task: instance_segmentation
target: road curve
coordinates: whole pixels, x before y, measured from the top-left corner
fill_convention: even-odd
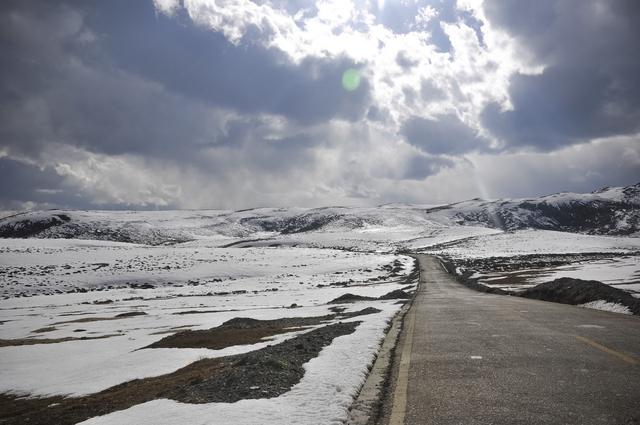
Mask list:
[[[459,284],[445,271],[433,256],[420,256],[421,285],[407,316],[394,367],[394,390],[385,403],[381,423],[388,424],[640,424],[640,318],[553,303],[476,292]]]

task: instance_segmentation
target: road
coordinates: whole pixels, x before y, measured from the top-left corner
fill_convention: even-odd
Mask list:
[[[384,405],[382,423],[405,424],[640,424],[640,318],[559,304],[476,292],[461,285],[445,272],[434,257],[420,256],[421,285],[411,308],[407,314],[403,332],[398,346],[393,374],[394,388]]]

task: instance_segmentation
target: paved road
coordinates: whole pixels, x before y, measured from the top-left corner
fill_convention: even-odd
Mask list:
[[[405,327],[397,355],[395,390],[386,408],[388,414],[383,422],[400,424],[640,424],[640,318],[539,301],[476,292],[461,285],[443,270],[435,258],[422,255],[420,259],[422,284],[413,305],[405,320]]]

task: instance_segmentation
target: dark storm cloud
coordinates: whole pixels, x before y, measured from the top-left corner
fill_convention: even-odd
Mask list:
[[[550,0],[531,2],[514,2],[498,0],[489,0],[485,6],[488,19],[507,30],[538,62],[547,66],[541,75],[514,75],[511,80],[510,93],[513,111],[500,112],[498,105],[489,105],[482,114],[483,124],[510,147],[527,146],[542,150],[551,150],[568,144],[579,143],[594,138],[637,133],[640,129],[640,56],[637,49],[640,38],[640,2],[618,0],[606,1]]]
[[[475,150],[486,150],[486,140],[478,136],[475,131],[466,125],[454,114],[448,114],[437,117],[437,119],[427,119],[419,117],[412,117],[403,124],[401,132],[409,143],[419,148],[423,151],[434,155],[445,154],[453,155],[466,153]]]
[[[225,136],[213,115],[222,108],[235,110],[242,114],[266,113],[279,115],[304,124],[319,122],[332,118],[355,120],[365,115],[370,89],[365,81],[355,92],[345,92],[340,83],[343,70],[357,65],[347,59],[305,59],[298,65],[292,64],[276,52],[248,43],[236,46],[227,42],[221,35],[157,13],[151,1],[65,2],[8,1],[2,4],[1,23],[3,66],[0,70],[0,145],[36,158],[44,145],[53,142],[75,145],[92,151],[113,154],[131,153],[145,155],[186,158],[196,156],[201,147],[215,144]]]
[[[37,209],[60,208],[87,209],[97,208],[102,209],[122,209],[123,205],[119,203],[107,202],[97,202],[91,197],[91,193],[84,193],[69,185],[68,181],[51,166],[41,167],[25,162],[4,157],[0,159],[0,210],[23,210],[31,204]],[[128,203],[127,207],[141,210],[154,209],[155,205]],[[171,204],[164,207],[170,209],[178,206]]]
[[[110,66],[88,30],[83,24],[83,12],[65,4],[50,2],[18,2],[3,2],[1,15],[3,63],[7,65],[0,68],[0,91],[2,98],[0,109],[0,145],[10,148],[11,152],[37,157],[47,143],[60,143],[84,147],[93,151],[111,153],[154,153],[160,155],[177,155],[186,146],[209,136],[206,126],[208,115],[206,108],[169,93],[160,86],[126,74]]]
[[[54,170],[48,168],[42,169],[33,165],[6,158],[0,158],[0,197],[1,201],[14,200],[24,201],[35,200],[42,202],[49,200],[51,197],[46,195],[52,193],[60,189],[63,178],[57,174]]]
[[[63,178],[50,168],[41,168],[30,164],[6,158],[0,158],[0,209],[18,209],[23,208],[22,203],[31,202],[42,205],[55,204],[65,204],[77,206],[86,206],[87,203],[64,194],[63,185]]]
[[[542,150],[551,150],[568,144],[577,143],[593,138],[632,133],[640,129],[640,110],[625,100],[626,94],[615,91],[614,82],[607,74],[592,72],[584,72],[583,68],[551,67],[538,76],[518,75],[512,78],[510,90],[511,99],[515,109],[512,111],[500,112],[495,104],[489,107],[483,113],[483,123],[512,147],[525,145],[532,146]]]
[[[456,9],[456,0],[354,1],[356,13],[369,12],[396,34],[372,26],[368,15],[346,23],[316,15],[328,7],[312,0],[252,0],[265,6],[266,16],[241,16],[248,11],[200,7],[195,1],[166,15],[155,8],[152,0],[5,0],[0,3],[0,149],[1,207],[29,202],[74,207],[244,207],[259,202],[279,204],[337,202],[348,196],[406,196],[418,180],[427,189],[445,167],[465,179],[462,155],[472,152],[495,164],[495,181],[504,181],[505,192],[515,185],[510,174],[520,174],[524,180],[539,174],[558,176],[553,188],[562,187],[569,156],[582,155],[572,165],[572,178],[588,182],[618,178],[603,171],[620,156],[626,157],[625,177],[637,167],[637,151],[619,149],[607,157],[609,140],[592,156],[587,155],[600,141],[562,150],[564,146],[606,136],[640,131],[640,65],[634,42],[639,39],[638,2],[577,0],[522,2],[487,0],[486,13],[492,24],[485,26],[470,13]],[[493,43],[483,44],[483,30],[491,41],[495,26],[505,30],[519,41],[519,54],[547,67],[541,75],[515,75],[510,78],[511,112],[490,103],[480,117],[483,128],[504,141],[506,152],[498,152],[454,114],[425,118],[427,111],[464,111],[473,121],[486,98],[502,102],[506,81],[495,81],[494,74],[506,75],[513,66],[492,61],[504,52]],[[347,68],[361,69],[363,78],[357,91],[344,91],[340,79]],[[451,27],[456,52],[443,29],[446,23],[463,24],[474,30],[481,48],[462,26]],[[385,142],[403,137],[395,161],[387,161]],[[416,14],[424,6],[434,7],[435,16],[416,23]],[[361,47],[374,51],[359,63],[347,56],[363,57]],[[529,172],[519,173],[530,157]],[[636,139],[623,137],[626,148]],[[223,26],[209,20],[228,19]],[[531,148],[554,153],[525,152]],[[429,189],[415,196],[430,197]],[[423,30],[406,38],[400,34]],[[342,168],[335,158],[346,158]],[[514,171],[503,171],[507,163]]]
[[[581,193],[587,193],[606,186],[627,186],[639,182],[640,158],[640,138],[616,138],[614,139],[573,146],[557,151],[552,154],[538,152],[534,153],[506,155],[483,166],[488,168],[482,173],[485,184],[491,188],[491,197],[524,197],[546,195],[554,191],[571,191]]]
[[[168,17],[155,12],[151,2],[117,1],[97,2],[87,20],[90,26],[98,31],[111,31],[104,39],[104,46],[121,68],[160,83],[173,91],[209,104],[232,108],[243,113],[264,113],[278,114],[306,124],[321,122],[334,117],[355,121],[363,116],[369,99],[369,86],[365,80],[355,92],[346,92],[341,85],[342,73],[349,68],[358,66],[349,58],[326,59],[306,58],[299,64],[292,64],[280,50],[262,48],[254,38],[260,36],[249,33],[238,47],[229,43],[222,34],[192,25],[182,9],[177,16]]]

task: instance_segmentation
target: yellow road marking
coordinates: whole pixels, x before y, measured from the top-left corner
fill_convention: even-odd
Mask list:
[[[403,425],[405,420],[406,410],[408,378],[408,373],[410,364],[416,315],[412,307],[407,314],[409,315],[405,342],[399,366],[398,375],[393,401],[392,409],[389,422],[390,425]]]
[[[591,346],[609,354],[618,358],[630,364],[634,365],[638,365],[640,363],[636,359],[631,356],[617,351],[600,344],[588,338],[576,335],[575,337],[579,340]]]

